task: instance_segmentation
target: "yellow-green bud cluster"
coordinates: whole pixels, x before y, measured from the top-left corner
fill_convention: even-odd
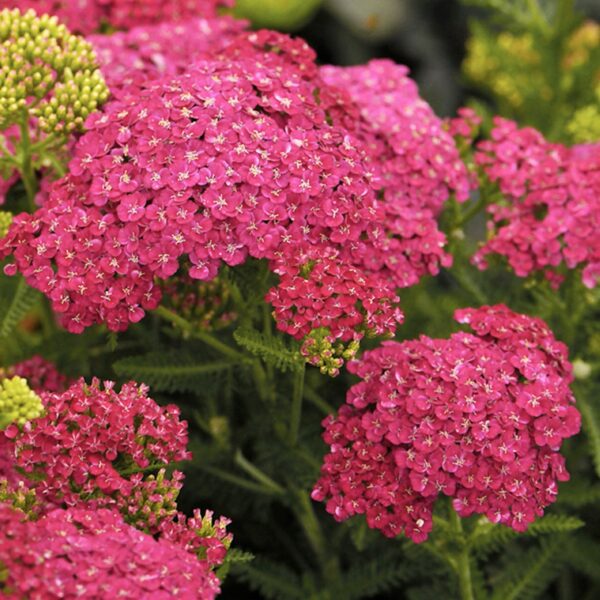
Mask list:
[[[34,489],[30,489],[21,481],[14,487],[10,486],[5,478],[0,481],[0,503],[9,505],[13,508],[21,511],[30,517],[35,516],[37,507],[37,497]]]
[[[333,343],[330,338],[329,331],[325,328],[319,328],[311,332],[305,340],[302,350],[309,363],[319,368],[322,373],[333,377],[339,375],[339,370],[345,361],[353,359],[356,355],[359,348],[359,342],[355,340],[350,341],[346,347],[342,342]]]
[[[81,128],[87,116],[109,97],[109,92],[97,65],[93,48],[84,38],[73,35],[54,17],[44,15],[39,17],[31,10],[22,14],[18,9],[0,11],[0,128],[4,129],[13,124],[23,122],[24,118],[36,118],[40,129],[47,133],[70,132]]]
[[[140,529],[152,530],[157,523],[174,515],[177,511],[177,499],[180,487],[176,481],[172,481],[167,478],[165,469],[160,469],[159,473],[144,478],[143,483],[137,486],[129,500],[129,505],[124,517],[127,522]]]
[[[13,214],[9,212],[4,211],[0,211],[0,239],[4,237],[7,233],[9,229],[13,219]]]
[[[576,111],[573,116],[567,127],[569,133],[573,142],[576,143],[595,142],[600,140],[600,84],[595,88],[595,102],[584,107]]]
[[[15,423],[20,426],[29,421],[42,415],[44,410],[42,402],[39,396],[29,388],[26,380],[20,377],[16,376],[9,379],[4,379],[0,381],[0,430],[4,429],[10,424]]]

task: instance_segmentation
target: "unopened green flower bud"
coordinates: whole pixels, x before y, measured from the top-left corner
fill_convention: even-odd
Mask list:
[[[4,429],[10,424],[15,423],[20,426],[29,421],[42,415],[44,411],[43,405],[39,396],[29,388],[26,380],[20,377],[16,376],[9,379],[3,379],[0,383],[0,430]]]
[[[80,129],[83,123],[82,115],[86,115],[93,111],[109,97],[109,91],[100,73],[92,47],[84,38],[73,35],[54,17],[43,15],[39,17],[32,11],[22,13],[17,9],[0,11],[0,130],[26,119],[37,118],[40,129],[47,133]]]

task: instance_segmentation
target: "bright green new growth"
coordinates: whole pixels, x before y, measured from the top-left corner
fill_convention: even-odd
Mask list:
[[[567,126],[568,131],[575,143],[596,142],[600,137],[600,84],[595,87],[595,102],[580,109],[575,112],[572,119]]]
[[[6,235],[11,224],[13,219],[12,213],[4,211],[0,211],[0,239]]]
[[[81,129],[87,116],[108,98],[109,92],[97,65],[93,48],[85,39],[71,34],[56,18],[45,15],[39,17],[31,10],[23,14],[18,9],[0,11],[0,128],[4,129],[13,124],[22,123],[24,118],[36,118],[40,129],[47,133],[69,132]]]
[[[10,424],[15,423],[21,426],[26,422],[42,415],[44,410],[42,402],[39,396],[29,388],[26,380],[20,377],[16,376],[9,379],[3,379],[0,383],[0,430],[4,429]]]

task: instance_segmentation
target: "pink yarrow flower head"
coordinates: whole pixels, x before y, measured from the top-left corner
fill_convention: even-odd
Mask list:
[[[84,597],[89,598],[123,598],[140,599],[179,598],[193,600],[212,600],[220,593],[220,584],[207,559],[199,559],[180,545],[165,539],[157,539],[124,523],[119,513],[105,509],[89,510],[78,508],[60,509],[52,511],[36,521],[25,521],[24,514],[0,503],[0,561],[6,574],[0,587],[32,600]]]
[[[440,267],[451,265],[451,256],[444,252],[445,237],[439,230],[436,218],[446,200],[453,194],[460,202],[468,199],[470,184],[466,168],[461,160],[454,140],[430,106],[420,97],[415,82],[408,77],[408,68],[386,60],[375,60],[365,65],[346,68],[327,66],[320,68],[320,76],[331,88],[323,90],[323,98],[338,108],[332,110],[335,120],[343,122],[365,144],[374,174],[382,183],[381,217],[368,229],[368,243],[355,251],[370,269],[384,272],[399,288],[415,285],[425,274],[438,274]]]
[[[559,285],[565,269],[582,268],[582,280],[587,287],[594,288],[600,276],[600,240],[598,235],[600,208],[600,146],[594,146],[582,152],[578,147],[570,148],[546,141],[540,133],[531,128],[519,129],[514,122],[497,117],[489,140],[479,143],[476,160],[490,180],[498,184],[503,200],[490,206],[489,239],[472,259],[479,268],[486,268],[488,255],[495,254],[505,257],[517,276],[526,277],[535,272],[543,272],[554,285]]]
[[[26,379],[28,384],[31,389],[37,392],[63,392],[68,386],[69,382],[66,376],[59,372],[55,365],[51,362],[38,355],[32,357],[4,369],[0,368],[0,378],[18,376]]]
[[[232,5],[232,0],[0,0],[0,8],[18,8],[23,11],[33,8],[38,15],[45,14],[55,15],[75,33],[90,34],[99,30],[104,23],[116,29],[130,29],[137,26],[153,24],[169,21],[182,21],[196,17],[211,18],[217,16],[219,8]]]
[[[179,272],[196,280],[213,280],[222,264],[237,266],[249,257],[269,260],[272,270],[284,277],[281,290],[270,293],[281,316],[278,326],[287,332],[292,326],[298,339],[322,322],[311,299],[287,294],[295,274],[309,280],[314,289],[328,283],[329,292],[319,291],[317,302],[336,295],[348,296],[342,303],[349,305],[351,278],[363,289],[357,297],[367,326],[393,333],[399,318],[397,301],[383,271],[370,268],[359,255],[375,220],[384,216],[378,205],[375,181],[361,144],[345,128],[329,124],[325,109],[318,103],[315,84],[305,78],[303,45],[299,46],[281,34],[269,35],[279,43],[265,52],[259,34],[251,33],[236,45],[255,49],[253,54],[198,63],[178,79],[158,81],[125,101],[114,101],[87,122],[88,130],[75,149],[68,176],[55,185],[46,204],[35,214],[16,217],[0,251],[14,256],[15,264],[30,284],[46,293],[69,331],[79,332],[93,323],[105,322],[111,330],[123,330],[159,304],[161,293],[157,280],[170,278]],[[343,322],[333,336],[351,338]],[[332,298],[331,311],[341,310]],[[340,272],[333,260],[348,268]]]
[[[385,343],[348,366],[362,381],[350,388],[345,404],[335,416],[326,417],[324,439],[331,447],[312,495],[315,500],[326,501],[327,510],[340,522],[356,514],[365,514],[368,525],[391,537],[402,533],[416,542],[424,541],[431,530],[434,501],[440,494],[451,497],[459,515],[483,514],[493,522],[505,524],[521,532],[556,499],[557,482],[569,479],[560,450],[562,441],[578,432],[581,420],[568,385],[572,379],[566,348],[540,319],[514,313],[503,305],[456,311],[455,319],[470,326],[474,333],[455,333],[447,339],[433,339],[423,336],[413,341]]]
[[[91,507],[116,506],[125,511],[133,511],[151,495],[143,490],[168,489],[163,475],[144,479],[142,473],[150,467],[155,468],[189,458],[187,450],[187,423],[179,419],[179,409],[173,405],[161,407],[148,397],[146,386],[127,383],[117,392],[112,382],[101,383],[95,379],[88,385],[81,379],[63,393],[40,393],[46,413],[21,429],[11,425],[3,432],[11,445],[10,453],[14,458],[14,464],[35,486],[37,496],[42,504],[61,506],[75,505],[87,500]],[[173,476],[170,494],[173,500],[181,485],[182,476],[178,473]],[[132,512],[132,520],[141,516]]]
[[[163,77],[174,77],[183,73],[193,62],[219,52],[238,34],[245,28],[246,22],[223,16],[216,18],[194,18],[181,22],[168,22],[135,27],[128,31],[115,33],[110,35],[98,34],[88,36],[88,40],[94,47],[102,73],[111,92],[114,97],[122,97],[134,89],[138,89],[148,82]]]

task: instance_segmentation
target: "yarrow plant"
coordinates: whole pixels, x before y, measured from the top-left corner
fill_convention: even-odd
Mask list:
[[[422,336],[418,341],[388,342],[349,365],[349,369],[364,380],[351,388],[337,417],[326,417],[324,439],[332,448],[325,460],[321,478],[313,492],[313,499],[327,500],[327,509],[339,521],[356,514],[366,514],[368,525],[392,537],[403,532],[414,541],[423,542],[432,528],[433,501],[441,494],[454,498],[453,505],[460,516],[482,513],[492,522],[506,524],[521,532],[556,498],[558,482],[569,478],[559,451],[562,440],[578,432],[581,421],[568,385],[572,378],[565,348],[541,321],[513,313],[503,306],[458,310],[456,320],[469,324],[476,334],[456,333],[446,340],[435,340]]]
[[[136,585],[156,590],[166,586],[173,596],[212,598],[219,592],[219,581],[212,570],[223,563],[232,539],[225,529],[229,521],[223,518],[213,521],[212,512],[201,513],[198,509],[190,519],[179,511],[176,503],[184,475],[176,470],[167,478],[165,466],[188,458],[186,424],[178,420],[178,408],[171,405],[162,409],[146,395],[147,388],[129,383],[117,394],[111,382],[94,381],[88,386],[81,380],[61,393],[41,392],[41,398],[29,389],[24,379],[16,377],[1,380],[0,397],[1,421],[0,450],[3,466],[0,470],[0,502],[7,527],[4,531],[6,552],[0,555],[0,564],[9,573],[3,584],[9,592],[17,585],[21,593],[38,594],[84,593],[97,594],[121,585],[134,598]],[[58,578],[57,589],[43,591],[47,574],[58,567],[54,560],[71,562],[72,570]],[[51,367],[37,357],[11,370],[29,371],[40,383]],[[142,559],[140,564],[130,560],[126,575],[115,570],[118,544]],[[171,560],[172,576],[192,583],[187,592],[179,589],[181,585],[168,577],[164,560]],[[26,537],[19,545],[8,542],[18,536],[11,526],[19,526]],[[96,578],[100,564],[108,571]],[[73,537],[78,530],[83,537],[79,543]],[[72,531],[68,544],[63,543],[70,527]],[[43,555],[31,561],[46,543]],[[144,473],[158,469],[156,476]],[[90,576],[80,578],[87,568]]]
[[[0,15],[0,115],[1,143],[0,282],[0,596],[35,598],[200,598],[256,596],[275,599],[372,597],[390,592],[401,598],[524,599],[543,597],[597,597],[599,589],[592,564],[597,553],[600,446],[596,410],[600,353],[598,318],[600,147],[594,135],[595,27],[577,18],[569,1],[471,0],[492,5],[498,18],[493,29],[474,27],[464,71],[488,93],[443,120],[422,96],[407,67],[382,58],[351,67],[320,64],[306,41],[234,19],[248,8],[219,0],[13,2]]]

